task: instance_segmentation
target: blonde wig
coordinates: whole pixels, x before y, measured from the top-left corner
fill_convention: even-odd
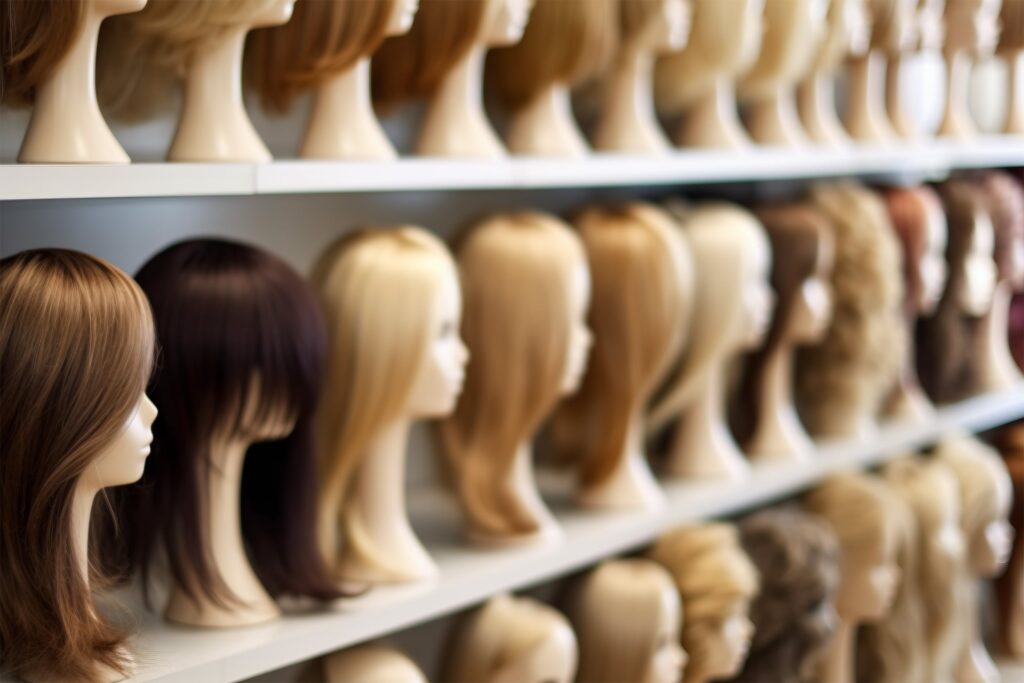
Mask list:
[[[634,558],[606,561],[585,577],[573,601],[573,608],[569,613],[579,641],[580,656],[578,680],[588,683],[619,683],[644,680],[654,656],[661,645],[662,623],[667,619],[679,620],[682,615],[680,596],[671,576],[662,566],[649,560]],[[627,621],[622,618],[625,614],[631,615]]]
[[[215,43],[229,32],[247,26],[252,19],[265,14],[279,0],[149,0],[142,11],[112,17],[103,22],[100,33],[96,68],[98,96],[106,111],[115,117],[127,120],[137,120],[149,117],[167,106],[175,82],[184,78],[190,61],[193,56]]]
[[[854,2],[860,2],[864,0],[830,0],[826,18],[826,34],[812,59],[811,71],[823,74],[832,74],[840,68],[850,53],[849,24],[847,18],[849,14],[848,4]]]
[[[898,324],[903,296],[900,252],[888,213],[880,197],[863,186],[850,182],[817,186],[812,192],[812,201],[831,221],[836,241],[835,261],[832,273],[834,301],[833,319],[825,338],[818,345],[799,348],[796,361],[796,402],[801,418],[814,435],[841,435],[853,415],[875,419],[899,373],[899,354],[892,351],[903,347],[903,327]]]
[[[739,534],[733,525],[722,523],[706,523],[698,525],[680,527],[662,536],[649,552],[649,556],[668,570],[676,584],[683,604],[684,620],[681,638],[682,646],[689,656],[688,672],[704,672],[708,668],[709,644],[719,639],[723,623],[740,610],[744,611],[759,591],[759,579],[757,570],[740,545]]]
[[[698,206],[683,217],[683,231],[691,248],[696,269],[694,305],[689,341],[675,368],[671,372],[649,414],[649,431],[656,431],[677,416],[687,405],[694,391],[701,386],[707,373],[712,371],[715,358],[730,351],[745,316],[745,293],[749,281],[763,272],[767,279],[771,260],[771,247],[764,229],[753,214],[737,205],[715,202]]]
[[[1013,499],[1013,484],[1006,466],[996,450],[973,437],[963,436],[942,441],[935,450],[935,456],[948,466],[958,480],[961,502],[961,524],[968,547],[968,557],[976,556],[972,546],[976,542],[983,542],[987,527],[993,522],[1008,519]]]
[[[586,254],[578,237],[565,223],[552,216],[534,211],[495,215],[473,226],[456,249],[465,303],[461,334],[470,350],[465,386],[455,413],[441,424],[441,433],[452,470],[456,493],[472,528],[486,534],[506,536],[530,533],[538,529],[538,522],[508,486],[518,447],[530,440],[561,395],[573,323],[571,289],[578,272],[587,268]]]
[[[1010,559],[1005,571],[996,581],[998,621],[998,638],[1002,652],[1018,658],[1024,658],[1024,422],[1018,422],[1002,429],[996,434],[995,442],[1001,453],[1013,483],[1013,504],[1010,519],[1016,530]]]
[[[1024,0],[1002,0],[1000,15],[1001,30],[998,46],[999,52],[1005,54],[1024,50]]]
[[[717,79],[733,80],[746,70],[757,53],[744,43],[753,33],[752,27],[747,26],[750,13],[748,6],[752,0],[694,0],[692,22],[688,43],[683,50],[658,59],[655,71],[655,86],[656,104],[660,113],[671,116],[680,113],[691,104],[710,91]]]
[[[428,353],[445,281],[458,282],[456,267],[444,244],[430,233],[413,226],[368,228],[342,238],[325,250],[311,276],[325,314],[329,349],[324,391],[316,420],[316,438],[320,475],[318,534],[325,557],[333,564],[339,557],[339,540],[367,552],[374,545],[365,540],[366,531],[352,525],[338,533],[351,482],[371,441],[381,430],[404,415],[408,398]],[[382,566],[389,566],[385,558],[377,558]]]
[[[410,99],[432,96],[450,69],[466,56],[481,39],[493,12],[494,0],[421,0],[411,29],[404,34],[386,39],[374,54],[371,64],[371,87],[375,104],[384,112]]]
[[[821,42],[823,29],[811,12],[810,5],[818,0],[766,0],[764,15],[766,27],[759,56],[753,66],[738,82],[738,93],[741,99],[754,100],[773,94],[778,87],[792,85],[805,75]]]
[[[488,54],[485,82],[507,108],[516,109],[524,106],[550,87],[559,86],[572,87],[598,74],[614,54],[618,28],[618,2],[614,0],[536,0],[525,31],[519,43],[493,50]]]
[[[285,24],[253,31],[248,35],[245,53],[245,73],[247,81],[258,92],[265,107],[278,112],[287,111],[297,96],[348,70],[360,60],[370,56],[386,37],[390,18],[398,0],[308,0],[296,3],[292,18]]]
[[[466,615],[449,638],[442,668],[443,674],[440,680],[450,683],[486,683],[502,670],[529,656],[532,652],[553,638],[568,636],[574,639],[571,627],[565,616],[552,607],[531,599],[500,595],[492,598],[481,607]]]
[[[630,428],[641,415],[652,392],[681,349],[690,313],[690,293],[695,285],[692,261],[672,216],[651,204],[631,203],[618,206],[594,207],[584,210],[574,220],[588,255],[594,290],[588,320],[595,337],[581,389],[559,410],[554,425],[554,439],[560,452],[580,459],[582,482],[585,487],[599,486],[612,476],[630,437]]]

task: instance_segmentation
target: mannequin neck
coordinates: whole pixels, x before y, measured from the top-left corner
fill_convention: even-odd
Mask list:
[[[908,115],[903,103],[902,92],[902,76],[905,71],[906,60],[905,56],[898,56],[888,62],[886,76],[886,109],[889,120],[893,127],[895,134],[900,138],[907,141],[916,141],[922,139],[922,133]]]
[[[773,88],[771,93],[752,102],[748,111],[747,127],[753,140],[759,144],[780,145],[792,147],[802,146],[809,141],[801,127],[795,104],[795,94],[790,86],[780,84]]]
[[[854,656],[856,641],[857,624],[849,620],[841,618],[833,636],[821,659],[819,680],[823,683],[851,683],[855,680],[854,673]]]
[[[513,491],[516,499],[522,507],[528,511],[539,527],[533,536],[540,537],[550,537],[559,535],[559,529],[555,518],[545,504],[539,494],[534,473],[532,442],[527,439],[520,443],[516,451],[508,477],[508,489]]]
[[[682,146],[693,147],[737,149],[744,149],[750,146],[750,141],[740,123],[737,110],[734,85],[731,80],[719,76],[714,81],[710,90],[695,103],[684,119],[676,137],[677,143]]]
[[[506,143],[510,151],[516,154],[558,157],[579,157],[587,154],[587,146],[574,120],[568,88],[560,84],[550,86],[539,93],[527,104],[511,113],[506,131]]]
[[[895,135],[887,118],[885,104],[885,80],[887,67],[885,54],[878,50],[871,50],[864,56],[849,61],[849,97],[846,121],[848,132],[855,139],[868,142],[887,142],[893,140]]]
[[[637,509],[656,510],[664,505],[664,495],[649,468],[643,446],[642,410],[636,410],[630,419],[625,442],[611,474],[602,483],[581,488],[578,496],[579,502],[586,507],[613,509]]]
[[[974,137],[978,132],[968,109],[968,90],[972,64],[971,56],[965,50],[953,50],[946,54],[947,86],[947,97],[945,113],[939,129],[939,136],[963,139]]]
[[[983,682],[1000,680],[999,670],[988,651],[982,638],[981,617],[979,598],[980,579],[975,578],[971,580],[968,603],[970,607],[968,630],[969,637],[967,647],[964,648],[957,664],[955,677],[957,681],[972,681]]]
[[[343,502],[342,519],[344,530],[344,544],[340,568],[342,578],[359,581],[376,582],[406,581],[427,578],[436,574],[437,568],[410,525],[405,503],[405,464],[411,420],[401,419],[384,428],[368,445],[350,484],[348,498]]]
[[[304,158],[370,160],[390,160],[398,156],[381,127],[375,115],[370,94],[370,60],[364,57],[348,69],[325,81],[315,92],[313,105],[300,154]]]
[[[1009,134],[1024,135],[1024,50],[1015,50],[1004,54],[1008,67],[1009,90],[1008,95],[1008,112],[1004,132]]]
[[[904,315],[905,329],[904,352],[900,360],[898,380],[893,388],[892,394],[888,397],[885,412],[886,416],[900,420],[920,424],[925,423],[934,418],[934,408],[920,386],[916,366],[916,346],[913,333],[919,313],[912,308]]]
[[[90,587],[89,556],[89,535],[92,506],[99,490],[84,483],[82,478],[80,477],[73,493],[71,512],[71,534],[74,553],[79,572],[86,588]]]
[[[1002,280],[996,287],[991,308],[982,321],[980,329],[980,350],[982,355],[979,380],[984,391],[997,391],[1011,388],[1021,380],[1021,374],[1013,358],[1009,347],[1008,322],[1009,312],[1013,296],[1012,286],[1009,280]]]
[[[849,139],[839,119],[835,104],[834,77],[829,73],[820,71],[812,74],[800,85],[798,92],[798,104],[800,117],[805,131],[809,138],[816,143],[837,147],[849,144]]]
[[[648,51],[631,48],[622,51],[606,80],[600,118],[594,134],[595,147],[600,150],[642,154],[658,154],[667,152],[671,146],[657,121],[653,103],[653,79],[654,55]]]
[[[505,151],[485,116],[482,100],[483,69],[485,49],[482,45],[477,45],[449,70],[429,102],[416,146],[416,153],[420,155],[474,158],[500,158],[505,156]]]
[[[813,452],[814,446],[800,422],[794,408],[792,395],[794,343],[785,342],[777,345],[765,361],[763,378],[759,387],[760,410],[755,431],[747,449],[751,459],[761,462],[768,461],[794,461],[807,459]]]

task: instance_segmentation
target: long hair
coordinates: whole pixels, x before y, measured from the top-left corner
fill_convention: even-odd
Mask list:
[[[106,621],[94,606],[88,583],[105,580],[95,561],[89,563],[90,578],[82,576],[71,528],[76,485],[83,474],[124,427],[144,392],[153,364],[155,337],[150,307],[138,286],[123,272],[101,259],[75,251],[49,249],[23,252],[0,261],[0,429],[0,590],[0,667],[29,680],[96,680],[104,667],[127,675],[128,664],[123,647],[126,634]]]
[[[45,2],[34,0],[0,0],[0,61],[2,65],[0,76],[0,103],[15,106],[27,106],[33,103],[38,87],[49,78],[67,55],[82,26],[86,4],[78,0],[52,0]]]
[[[824,37],[825,26],[813,16],[810,8],[815,0],[767,0],[764,9],[765,31],[757,60],[752,67],[737,83],[738,93],[742,100],[755,100],[772,94],[777,87],[794,85],[810,68],[812,60]]]
[[[295,5],[292,18],[285,24],[253,31],[248,35],[245,53],[245,73],[247,81],[259,94],[264,107],[279,112],[287,111],[297,96],[352,67],[357,61],[370,55],[385,40],[389,19],[398,0],[304,0]]]
[[[471,227],[456,249],[464,300],[462,335],[471,352],[465,384],[454,414],[441,424],[441,433],[459,500],[472,528],[483,533],[504,536],[532,533],[539,524],[507,485],[519,445],[530,440],[560,397],[575,315],[571,308],[571,289],[576,275],[588,266],[580,239],[566,224],[552,216],[535,212],[497,214]]]
[[[1024,286],[1024,272],[1024,264],[1020,263],[1021,254],[1024,249],[1024,187],[1008,172],[997,170],[988,170],[979,175],[978,182],[985,196],[994,231],[994,255],[997,266],[997,277],[999,281],[1010,280],[1014,289],[1020,291]]]
[[[1010,520],[1016,531],[1010,560],[1004,572],[996,581],[998,621],[998,640],[1002,652],[1018,658],[1024,657],[1024,605],[1024,585],[1020,579],[1024,574],[1024,423],[1018,422],[1001,430],[995,439],[1013,483],[1013,504],[1010,514]]]
[[[407,226],[391,228],[367,228],[339,239],[322,254],[311,277],[327,321],[329,345],[325,391],[316,417],[316,437],[319,478],[317,530],[321,552],[333,567],[341,557],[340,537],[351,547],[367,549],[373,545],[364,538],[369,532],[345,518],[345,510],[351,482],[361,465],[369,445],[382,429],[403,416],[407,401],[429,349],[445,279],[458,283],[454,264],[444,244],[423,229]],[[383,566],[389,565],[384,558],[377,558]]]
[[[241,479],[241,527],[252,568],[270,595],[294,594],[326,600],[339,596],[316,548],[314,529],[315,464],[311,442],[312,415],[320,390],[325,344],[324,326],[313,296],[297,273],[274,255],[240,243],[216,239],[194,239],[173,244],[151,258],[135,276],[152,305],[161,347],[161,361],[149,390],[161,409],[154,426],[154,450],[141,483],[119,491],[116,522],[123,538],[109,533],[106,551],[112,558],[122,554],[126,567],[140,570],[148,594],[149,576],[159,549],[166,556],[171,576],[186,596],[198,603],[204,598],[219,606],[229,606],[238,600],[212,561],[209,523],[210,495],[207,484],[218,466],[211,444],[224,438],[250,441]],[[269,441],[260,433],[264,424],[295,421],[289,435]]]
[[[583,487],[599,486],[612,476],[626,449],[631,425],[639,418],[658,383],[674,361],[684,341],[690,316],[694,276],[693,262],[672,216],[650,204],[632,203],[619,206],[595,207],[582,211],[574,220],[587,252],[593,284],[593,294],[588,320],[595,339],[580,390],[559,409],[553,424],[553,440],[560,453],[580,463]]]

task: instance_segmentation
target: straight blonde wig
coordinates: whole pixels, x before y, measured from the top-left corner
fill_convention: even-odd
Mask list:
[[[574,278],[588,267],[581,239],[566,224],[551,215],[535,212],[497,214],[472,226],[456,248],[464,300],[461,334],[470,350],[465,385],[454,414],[442,423],[441,432],[457,495],[472,529],[488,535],[509,536],[532,533],[539,528],[538,522],[508,486],[518,447],[529,442],[561,395],[573,324],[572,293]]]
[[[604,483],[613,474],[626,449],[632,424],[641,417],[652,392],[679,353],[688,325],[695,274],[690,254],[674,220],[667,212],[649,204],[631,203],[618,206],[594,207],[582,211],[574,220],[587,252],[593,283],[593,293],[588,322],[595,336],[581,389],[559,410],[552,428],[558,451],[580,462],[582,484],[587,488]]]
[[[986,529],[991,523],[1008,519],[1013,500],[1013,483],[1006,465],[997,451],[975,438],[967,436],[947,439],[939,444],[935,451],[935,456],[950,469],[957,479],[961,501],[961,526],[969,549],[968,557],[976,556],[971,545],[978,542],[984,543]]]
[[[332,565],[339,557],[339,540],[368,553],[373,544],[365,540],[366,531],[352,525],[339,532],[352,478],[361,464],[370,443],[381,430],[403,416],[416,378],[427,356],[445,282],[458,283],[457,268],[443,243],[425,230],[409,226],[368,228],[339,239],[322,254],[311,277],[324,311],[328,333],[328,359],[324,392],[316,419],[316,439],[320,474],[318,531],[322,552]],[[382,566],[390,566],[383,558],[377,558]]]
[[[766,0],[764,11],[766,30],[763,37],[760,53],[754,65],[738,82],[738,93],[741,99],[754,100],[771,95],[781,86],[794,85],[805,75],[822,40],[824,27],[820,25],[820,18],[812,15],[811,6],[819,0]]]

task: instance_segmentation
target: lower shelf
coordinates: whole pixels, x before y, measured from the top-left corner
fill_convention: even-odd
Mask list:
[[[610,556],[639,548],[673,525],[701,519],[732,515],[802,491],[831,473],[845,469],[870,467],[913,449],[923,447],[951,432],[985,430],[1024,416],[1024,384],[1010,391],[980,397],[940,410],[933,423],[922,425],[889,424],[869,443],[824,443],[816,460],[801,464],[755,468],[752,478],[740,484],[665,482],[668,505],[657,513],[596,513],[570,509],[563,495],[550,498],[565,535],[558,543],[487,550],[468,546],[460,539],[457,513],[448,497],[438,490],[414,494],[408,505],[417,529],[440,566],[440,578],[427,584],[375,589],[361,598],[346,601],[327,613],[292,615],[264,626],[219,631],[187,629],[167,624],[154,615],[144,615],[137,644],[138,671],[134,681],[179,681],[191,683],[233,681],[247,678],[387,634],[457,611],[503,591],[513,591],[551,580]]]

